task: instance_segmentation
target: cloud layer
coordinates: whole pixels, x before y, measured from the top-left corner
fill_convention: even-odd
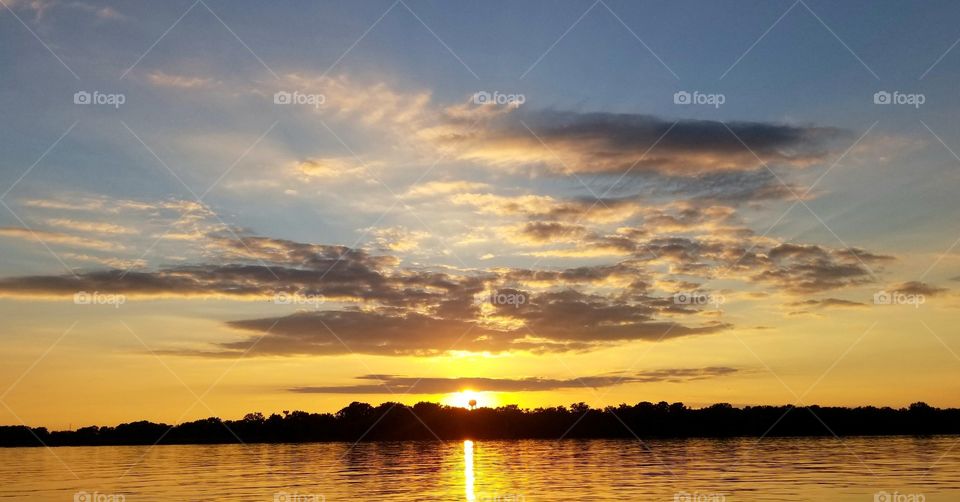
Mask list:
[[[554,379],[533,377],[516,379],[506,378],[466,378],[406,377],[391,375],[362,375],[356,379],[369,383],[335,386],[309,386],[290,388],[292,392],[331,394],[440,394],[457,392],[467,389],[474,391],[529,392],[584,388],[596,388],[637,383],[669,382],[678,383],[727,376],[736,373],[739,369],[728,367],[706,367],[704,368],[682,368],[653,370],[630,374],[591,376],[568,379]]]
[[[401,266],[399,258],[344,246],[313,244],[256,236],[214,232],[203,237],[204,249],[216,262],[168,267],[150,271],[101,270],[72,274],[0,278],[0,292],[3,296],[57,298],[85,291],[124,294],[132,299],[159,297],[210,297],[268,301],[283,293],[286,297],[323,298],[327,305],[309,310],[226,322],[242,337],[203,348],[170,352],[215,357],[248,353],[256,355],[324,355],[354,353],[389,355],[440,355],[455,350],[477,352],[529,351],[535,353],[555,351],[583,351],[638,340],[655,341],[720,332],[732,326],[727,322],[699,318],[704,306],[677,302],[673,295],[680,288],[699,292],[712,277],[723,275],[790,294],[818,293],[864,284],[874,277],[865,263],[880,264],[892,259],[860,250],[759,241],[748,247],[746,242],[713,236],[658,237],[640,228],[622,228],[610,235],[584,230],[572,248],[615,246],[625,257],[613,264],[589,265],[560,269],[495,268],[484,270],[447,270]],[[656,214],[651,219],[654,226],[679,230],[711,228],[696,210],[672,215]],[[555,234],[568,229],[562,226],[538,225],[524,228],[533,240],[557,241]],[[713,209],[712,219],[726,220],[728,213]]]
[[[458,109],[456,114],[448,112],[447,122],[423,133],[436,142],[456,148],[461,157],[494,165],[515,166],[526,164],[540,165],[557,174],[622,174],[652,172],[669,175],[690,176],[712,173],[754,171],[765,165],[803,167],[824,161],[836,141],[849,135],[835,128],[798,126],[757,122],[722,122],[685,119],[670,120],[643,114],[584,113],[568,111],[514,109],[504,108],[502,113],[485,113],[471,109]]]

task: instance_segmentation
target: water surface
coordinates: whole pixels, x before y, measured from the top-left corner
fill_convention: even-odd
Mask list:
[[[242,500],[263,501],[354,500],[455,500],[480,501],[645,500],[876,501],[888,493],[890,501],[922,500],[910,495],[922,495],[926,501],[960,501],[960,437],[857,438],[830,438],[756,438],[634,441],[616,440],[513,441],[277,444],[27,448],[0,448],[0,500],[122,500],[127,502],[162,500]]]

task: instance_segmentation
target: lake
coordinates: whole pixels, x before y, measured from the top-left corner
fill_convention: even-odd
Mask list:
[[[856,437],[852,438],[752,438],[631,441],[603,440],[432,442],[279,444],[26,448],[0,448],[0,499],[77,501],[236,500],[293,502],[351,500],[511,501],[622,500],[732,501],[739,500],[784,501],[830,500],[845,501],[960,501],[960,437]]]

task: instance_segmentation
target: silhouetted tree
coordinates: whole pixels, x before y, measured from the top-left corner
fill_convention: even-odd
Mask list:
[[[698,409],[687,408],[683,403],[643,402],[634,405],[622,404],[597,410],[581,402],[572,405],[524,410],[515,405],[470,410],[425,402],[409,406],[389,401],[376,407],[366,403],[354,402],[334,414],[287,410],[267,417],[258,412],[246,414],[241,420],[228,421],[213,417],[171,426],[143,421],[121,424],[114,427],[83,427],[73,431],[49,431],[43,427],[0,426],[0,446],[170,444],[259,442],[353,441],[362,440],[432,440],[541,438],[556,439],[561,437],[580,438],[688,437],[771,436],[933,434],[960,434],[960,409],[937,409],[919,401],[903,409],[869,407],[847,408],[834,407],[752,406],[736,408],[725,402]]]

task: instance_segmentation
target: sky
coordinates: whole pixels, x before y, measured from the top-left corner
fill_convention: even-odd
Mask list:
[[[236,419],[251,411],[336,411],[352,401],[540,406],[653,402],[904,406],[919,400],[939,407],[960,406],[960,336],[958,332],[960,130],[955,119],[960,108],[960,7],[953,3],[784,1],[704,2],[486,2],[482,5],[413,0],[276,4],[244,1],[103,2],[54,0],[1,0],[0,18],[0,423],[63,428],[146,419],[173,423],[212,416]]]

